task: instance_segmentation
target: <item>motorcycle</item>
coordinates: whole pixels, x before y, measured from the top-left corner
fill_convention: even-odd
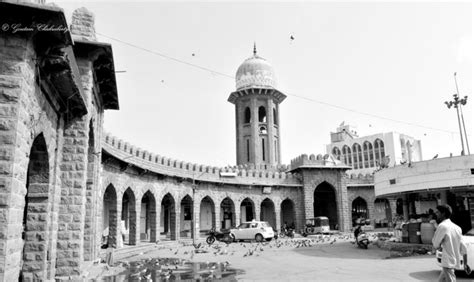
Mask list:
[[[209,233],[207,238],[206,239],[206,243],[210,244],[209,245],[213,244],[216,240],[219,241],[227,243],[225,244],[230,244],[233,240],[234,239],[230,236],[230,232],[229,231],[225,232],[220,232],[215,230],[217,229],[213,228],[212,228]]]
[[[282,228],[279,234],[279,235],[281,238],[285,237],[285,236],[290,238],[294,238],[295,233],[294,229],[290,228]]]
[[[367,235],[364,231],[361,230],[361,226],[359,225],[354,231],[354,237],[356,238],[356,242],[359,247],[363,249],[367,249],[369,244],[369,239]]]

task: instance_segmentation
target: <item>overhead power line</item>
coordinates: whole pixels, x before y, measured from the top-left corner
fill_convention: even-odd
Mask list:
[[[458,134],[457,132],[448,130],[431,127],[420,124],[404,121],[394,119],[374,114],[364,112],[348,108],[333,104],[302,96],[289,93],[285,93],[286,95],[309,101],[323,105],[354,113],[388,121],[422,128],[437,131],[453,134]],[[234,76],[218,71],[182,60],[139,46],[122,40],[99,33],[96,34],[123,44],[164,58],[170,60],[189,66],[205,71],[212,73],[210,74],[218,75],[222,76],[226,78],[234,79]]]

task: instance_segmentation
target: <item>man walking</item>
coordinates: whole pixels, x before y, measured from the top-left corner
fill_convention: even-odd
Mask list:
[[[456,281],[455,268],[459,268],[461,255],[464,255],[466,248],[463,248],[462,235],[462,231],[460,227],[452,222],[450,219],[452,212],[450,205],[439,205],[436,209],[437,220],[439,224],[432,240],[433,246],[437,249],[442,248],[442,258],[441,260],[442,270],[438,281]]]

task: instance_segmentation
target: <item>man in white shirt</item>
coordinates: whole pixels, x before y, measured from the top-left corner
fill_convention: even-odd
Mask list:
[[[463,246],[462,237],[462,231],[460,227],[452,222],[450,219],[452,212],[450,205],[441,205],[436,208],[436,214],[439,224],[432,240],[433,246],[437,249],[442,248],[442,260],[441,258],[442,271],[439,277],[438,281],[456,281],[455,268],[459,268],[461,263],[461,255],[465,255],[466,248]]]

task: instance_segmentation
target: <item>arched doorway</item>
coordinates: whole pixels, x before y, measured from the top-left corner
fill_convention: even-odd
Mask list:
[[[50,187],[49,162],[47,147],[43,134],[39,134],[34,141],[30,151],[26,183],[27,192],[25,196],[25,203],[23,211],[23,227],[22,238],[23,242],[22,259],[22,267],[20,271],[20,279],[34,280],[38,279],[41,280],[46,278],[47,269],[47,264],[51,262],[47,254],[50,250],[49,241],[49,218],[48,214],[49,210],[49,191]]]
[[[324,182],[317,186],[314,192],[314,200],[313,204],[314,212],[314,216],[325,216],[329,218],[330,229],[336,229],[338,226],[338,220],[337,205],[335,189],[327,182]]]
[[[236,222],[235,221],[235,209],[234,202],[228,197],[226,197],[221,203],[220,207],[221,209],[221,228],[224,229],[228,229],[235,226]]]
[[[361,197],[357,197],[352,203],[352,222],[354,227],[356,223],[356,220],[360,218],[363,219],[367,219],[369,218],[367,206],[367,202],[362,198]]]
[[[404,215],[403,208],[403,200],[402,198],[398,198],[396,202],[396,213],[398,216],[402,216]]]
[[[142,198],[141,202],[140,217],[140,240],[155,242],[157,238],[156,237],[156,203],[155,198],[151,192],[147,191]]]
[[[391,210],[389,202],[386,198],[377,198],[374,203],[374,219],[375,227],[387,227],[388,223],[392,221]]]
[[[102,220],[103,218],[102,227],[102,238],[101,245],[105,247],[112,247],[116,248],[122,244],[122,238],[117,238],[117,217],[118,213],[117,206],[117,195],[114,186],[111,184],[107,186],[107,187],[104,193],[103,200],[103,213]],[[118,244],[118,240],[120,240],[120,244]]]
[[[263,221],[267,221],[275,230],[276,228],[276,224],[275,207],[273,201],[272,201],[268,198],[267,198],[262,201],[261,205],[260,214],[260,220]]]
[[[160,222],[161,228],[161,234],[167,239],[176,240],[176,220],[175,201],[173,197],[168,193],[163,197],[161,205],[161,218]]]
[[[281,223],[282,227],[285,223],[289,227],[295,228],[296,221],[295,220],[295,212],[294,205],[293,201],[289,199],[285,199],[281,204]]]
[[[200,209],[200,223],[199,227],[201,232],[205,232],[207,233],[211,228],[215,227],[215,208],[214,203],[210,197],[206,196],[201,200]]]
[[[124,235],[124,244],[136,245],[137,241],[136,234],[136,205],[135,196],[131,188],[127,188],[123,196],[122,201],[122,211],[121,218],[122,222],[121,223],[120,230]]]
[[[192,198],[188,195],[186,195],[181,201],[180,225],[180,237],[187,238],[191,238],[192,221],[193,217],[193,202]]]
[[[249,198],[245,198],[242,202],[240,207],[241,215],[241,222],[249,221],[253,221],[251,220],[255,219],[254,204]]]

